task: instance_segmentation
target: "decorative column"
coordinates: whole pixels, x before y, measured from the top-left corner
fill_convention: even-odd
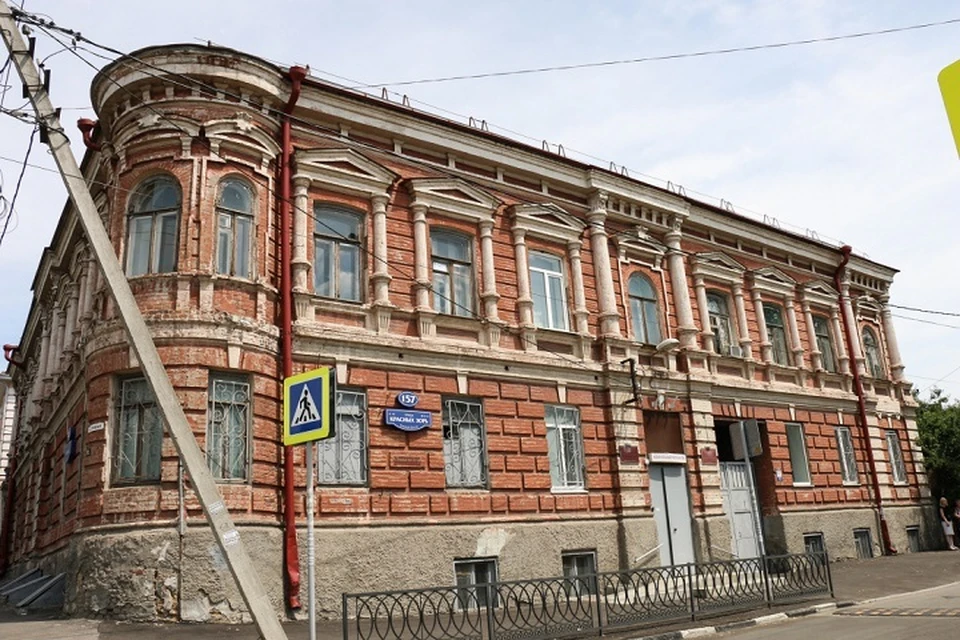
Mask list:
[[[865,375],[865,363],[860,344],[860,333],[853,309],[849,294],[849,284],[846,280],[841,283],[841,313],[843,313],[844,321],[851,330],[853,337],[851,348],[852,352],[850,355],[858,370],[861,375]],[[842,336],[847,335],[843,332]]]
[[[680,229],[682,221],[678,216],[674,216],[671,221],[671,230],[665,234],[669,269],[678,323],[678,338],[683,348],[698,348],[697,335],[698,331],[694,323],[690,294],[687,279],[684,259],[681,247],[681,241],[682,235]]]
[[[566,243],[571,264],[571,276],[573,293],[575,330],[580,337],[580,357],[586,359],[590,353],[590,344],[592,340],[588,325],[589,313],[585,301],[585,293],[581,254],[582,242],[578,240],[571,240]]]
[[[804,349],[801,342],[794,304],[794,299],[793,295],[784,295],[784,306],[786,314],[787,328],[790,333],[790,337],[792,343],[793,365],[800,369],[804,369]]]
[[[311,181],[305,177],[294,177],[294,205],[292,266],[293,286],[295,292],[305,292],[312,291],[312,287],[308,281],[308,276],[311,266],[307,258],[307,237],[308,233],[307,226],[308,189]]]
[[[79,293],[77,285],[74,282],[67,286],[67,311],[66,309],[64,344],[63,349],[65,358],[69,359],[73,352],[76,345],[75,339],[78,326],[77,323],[77,313],[79,302]]]
[[[769,363],[773,362],[772,351],[772,345],[770,341],[765,322],[765,317],[763,307],[763,303],[760,291],[754,287],[752,294],[761,344],[761,358],[764,362]]]
[[[833,337],[833,342],[837,351],[839,363],[839,369],[842,374],[850,375],[852,371],[850,367],[849,356],[847,352],[845,336],[840,322],[838,306],[832,305],[830,311],[830,318]]]
[[[388,198],[387,194],[378,194],[371,198],[373,226],[373,253],[374,259],[373,272],[370,278],[373,286],[376,330],[381,334],[389,332],[389,327],[392,310],[394,305],[390,302],[389,293],[389,285],[392,279],[388,271],[387,232],[387,210]]]
[[[522,344],[522,348],[527,351],[537,351],[536,328],[534,321],[533,306],[531,291],[527,250],[525,242],[525,230],[517,228],[513,228],[513,239],[515,255],[518,292],[517,305]]]
[[[493,224],[493,219],[481,221],[479,225],[481,250],[483,291],[481,295],[484,314],[487,345],[491,347],[499,347],[500,340],[501,324],[498,311],[498,301],[500,297],[496,288],[496,281],[492,232]]]
[[[752,341],[750,337],[743,292],[743,287],[741,282],[736,282],[732,284],[735,312],[737,317],[737,321],[739,334],[739,343],[743,352],[744,358],[749,361],[753,360],[752,345]]]
[[[594,265],[594,274],[600,310],[599,316],[601,337],[621,338],[621,334],[614,288],[607,233],[605,229],[607,194],[601,191],[596,193],[591,199],[591,209],[588,215],[590,227],[591,246]]]
[[[61,363],[64,345],[64,335],[66,323],[66,314],[62,308],[56,306],[55,311],[55,324],[53,328],[53,347],[51,350],[51,363],[50,372],[53,376],[59,374],[61,370]]]
[[[416,307],[419,323],[419,335],[423,338],[434,336],[434,325],[433,321],[435,314],[430,303],[430,294],[431,282],[429,265],[431,260],[428,251],[427,235],[428,233],[426,216],[427,206],[415,203],[412,207],[413,213],[414,231],[415,265],[415,296]]]
[[[815,371],[820,371],[824,369],[822,356],[816,336],[816,332],[810,304],[805,298],[801,303],[802,310],[804,317],[810,342],[811,349],[810,353],[811,359],[811,368]]]
[[[887,351],[890,361],[892,377],[895,382],[902,382],[904,379],[903,373],[904,369],[892,317],[892,313],[889,306],[889,294],[885,293],[878,297],[881,305],[881,312],[882,324],[887,343]]]
[[[700,331],[703,338],[703,348],[708,351],[715,352],[715,340],[709,318],[709,312],[706,293],[706,289],[703,277],[700,275],[694,275],[694,280],[695,294],[697,299],[702,330]]]
[[[47,317],[42,319],[41,341],[40,352],[38,359],[38,369],[37,378],[40,382],[41,389],[47,378],[49,371],[49,355],[51,348],[51,318]]]

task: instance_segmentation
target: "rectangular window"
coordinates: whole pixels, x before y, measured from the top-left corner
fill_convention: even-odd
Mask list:
[[[764,320],[772,350],[772,357],[774,362],[787,367],[791,364],[787,341],[782,308],[776,305],[768,303],[763,303]]]
[[[825,553],[825,546],[823,534],[820,531],[815,533],[808,533],[803,535],[804,549],[806,554],[821,554]]]
[[[120,380],[117,408],[117,432],[115,478],[117,482],[152,482],[159,481],[161,472],[161,453],[163,438],[163,422],[153,395],[143,377]]]
[[[842,480],[844,484],[859,484],[859,480],[856,463],[856,458],[849,427],[837,427],[836,432],[838,451],[840,461]]]
[[[869,559],[874,557],[871,530],[867,528],[861,528],[853,530],[855,545],[858,559]]]
[[[457,604],[460,609],[469,610],[487,606],[489,602],[490,590],[488,585],[497,581],[497,561],[494,557],[485,559],[455,560],[454,565],[457,590]],[[496,602],[496,594],[493,593],[494,605]]]
[[[829,327],[829,322],[826,317],[814,315],[812,316],[817,348],[820,353],[821,361],[821,365],[824,370],[834,373],[837,371],[836,361],[831,334]]]
[[[547,405],[545,409],[546,428],[552,485],[554,489],[584,489],[584,460],[579,411],[576,407]]]
[[[359,215],[317,202],[314,208],[315,225],[314,288],[316,295],[347,301],[361,301],[361,233],[362,219]]]
[[[726,297],[716,293],[707,293],[707,304],[710,327],[713,336],[714,350],[721,355],[731,355],[730,348],[733,343],[732,339],[731,322]]]
[[[322,485],[365,485],[367,481],[367,415],[366,394],[361,391],[338,389],[336,395],[336,425],[334,437],[318,441],[318,483]]]
[[[551,255],[538,253],[531,253],[529,259],[529,267],[534,313],[534,323],[539,327],[564,331],[568,330],[568,322],[565,295],[565,282],[560,258]]]
[[[592,577],[596,575],[596,551],[585,551],[565,552],[561,554],[563,575],[568,580],[567,585],[575,595],[595,593],[596,582]]]
[[[908,551],[911,553],[917,553],[921,552],[920,527],[917,525],[914,525],[906,527],[906,532],[908,543]]]
[[[248,379],[244,377],[211,372],[208,394],[208,422],[206,448],[208,464],[215,480],[246,480],[248,476],[250,418],[251,414],[251,387]]]
[[[794,485],[809,485],[811,481],[808,458],[803,424],[795,423],[787,423],[786,427],[791,465]]]
[[[906,470],[899,436],[895,430],[887,430],[886,435],[887,447],[893,480],[897,484],[905,484],[907,480]]]
[[[250,262],[252,227],[253,220],[251,216],[234,213],[219,212],[218,217],[217,264],[217,273],[245,278],[251,278]]]
[[[443,230],[431,230],[431,239],[433,274],[432,280],[433,288],[434,310],[440,313],[472,318],[475,310],[471,240],[467,236]]]
[[[442,417],[443,441],[446,481],[447,487],[476,487],[485,488],[487,484],[487,465],[484,438],[484,422],[482,405],[479,401],[447,399],[443,403]]]

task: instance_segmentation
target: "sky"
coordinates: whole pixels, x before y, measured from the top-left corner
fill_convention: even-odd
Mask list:
[[[795,47],[527,75],[391,87],[391,100],[407,95],[413,106],[458,120],[485,120],[492,130],[534,144],[562,145],[569,156],[605,167],[627,167],[631,177],[683,185],[688,194],[712,203],[726,199],[743,215],[775,221],[785,228],[851,244],[856,252],[900,270],[892,289],[892,303],[960,314],[960,279],[953,278],[960,248],[960,222],[951,212],[960,200],[960,160],[952,140],[936,79],[941,68],[960,58],[960,23],[893,34]],[[411,0],[212,1],[25,0],[25,10],[41,13],[95,41],[125,52],[156,44],[210,42],[239,49],[283,65],[308,65],[313,75],[349,85],[369,84],[377,96],[384,84],[445,76],[637,58],[832,36],[960,18],[960,3],[947,1],[857,0],[608,0],[486,0],[482,2]],[[0,272],[6,285],[0,312],[0,342],[17,343],[31,302],[31,284],[44,247],[49,243],[67,195],[57,174],[30,167],[25,173],[15,213],[0,249]],[[896,310],[895,324],[908,377],[922,391],[934,384],[960,398],[960,318]],[[93,70],[65,50],[45,61],[52,74],[51,94],[70,132],[78,117],[95,117],[88,104]],[[32,127],[0,114],[0,182],[4,196],[11,199]],[[30,162],[52,169],[55,164],[44,146],[36,143]],[[13,79],[4,107],[21,106],[19,81]],[[42,35],[38,41],[38,59],[61,49]],[[83,154],[79,133],[71,136],[77,157]]]

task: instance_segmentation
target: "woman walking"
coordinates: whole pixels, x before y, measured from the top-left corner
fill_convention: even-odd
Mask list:
[[[952,511],[949,506],[948,500],[942,496],[939,501],[939,516],[941,523],[948,545],[948,549],[953,550],[958,550],[954,543],[954,532],[952,519],[953,515]]]

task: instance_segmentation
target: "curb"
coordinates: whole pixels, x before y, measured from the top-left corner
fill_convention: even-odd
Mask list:
[[[834,609],[849,607],[859,603],[851,601],[833,602],[814,605],[800,609],[761,616],[755,618],[713,626],[705,626],[652,635],[633,638],[629,640],[685,640],[689,638],[699,638],[735,630],[779,623],[787,620],[815,614]]]

